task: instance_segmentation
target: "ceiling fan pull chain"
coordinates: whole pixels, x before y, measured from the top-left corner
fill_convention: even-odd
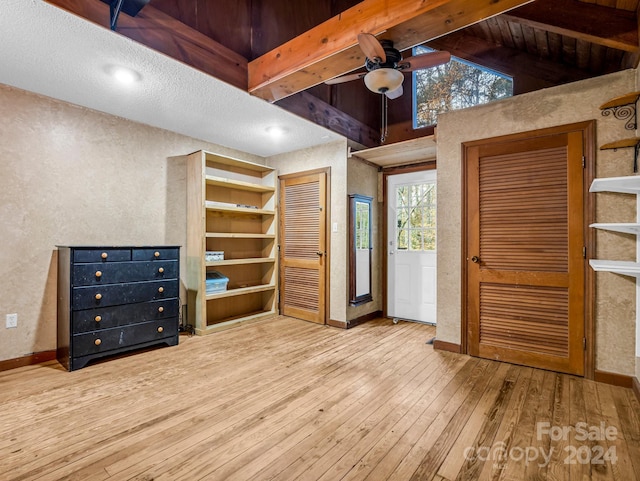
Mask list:
[[[386,140],[388,133],[388,121],[387,112],[388,110],[387,97],[384,93],[380,96],[382,97],[381,122],[381,138],[380,140],[382,145]]]

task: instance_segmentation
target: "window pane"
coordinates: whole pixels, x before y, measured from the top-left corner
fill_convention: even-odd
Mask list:
[[[396,207],[398,208],[403,207],[407,207],[408,205],[408,198],[409,190],[407,186],[402,186],[404,187],[399,187],[397,190],[397,196]]]
[[[421,251],[422,249],[422,230],[413,230],[411,231],[410,232],[410,242],[411,240],[410,250],[415,251]]]
[[[422,220],[423,216],[422,213],[422,209],[418,208],[415,208],[411,210],[410,226],[413,230],[413,228],[422,228]]]
[[[436,230],[434,229],[426,229],[424,232],[424,250],[429,250],[431,251],[436,250]]]
[[[408,248],[408,231],[405,229],[400,229],[399,231],[398,229],[397,248],[399,250],[407,250]]]
[[[513,96],[513,82],[510,77],[472,63],[453,57],[449,63],[431,68],[418,70],[413,73],[414,99],[414,129],[437,124],[437,117],[439,113],[487,103],[496,100]],[[431,52],[432,49],[420,46],[414,49],[414,55]]]

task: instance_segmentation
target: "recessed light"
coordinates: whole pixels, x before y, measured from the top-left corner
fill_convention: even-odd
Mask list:
[[[132,69],[126,67],[118,66],[110,66],[107,71],[120,83],[124,85],[131,85],[136,82],[140,81],[142,77],[140,73]]]
[[[288,129],[284,127],[280,126],[270,126],[265,129],[268,134],[272,137],[275,138],[279,138],[286,134],[288,131]]]

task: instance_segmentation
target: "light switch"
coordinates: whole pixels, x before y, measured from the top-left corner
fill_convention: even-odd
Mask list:
[[[334,222],[332,228],[332,232],[337,233],[338,231],[338,223],[336,222]]]

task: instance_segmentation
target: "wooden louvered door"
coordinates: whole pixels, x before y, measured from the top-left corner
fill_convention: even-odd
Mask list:
[[[582,132],[576,131],[514,141],[475,143],[466,147],[466,218],[467,320],[468,352],[472,355],[579,375],[584,374],[585,268],[584,254],[583,149]]]
[[[280,230],[280,296],[281,314],[318,323],[325,324],[325,282],[327,257],[326,252],[326,171],[290,176],[282,176],[280,182],[281,225]]]

